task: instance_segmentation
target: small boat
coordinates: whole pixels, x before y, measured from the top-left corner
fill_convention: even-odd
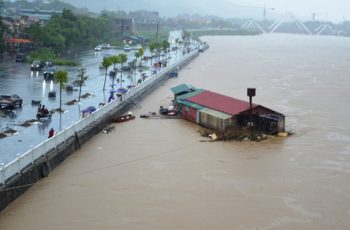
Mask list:
[[[143,118],[147,118],[151,117],[156,116],[156,112],[149,112],[145,114],[141,114],[140,117]]]
[[[127,121],[134,119],[135,119],[135,116],[131,114],[133,113],[128,113],[128,114],[116,117],[114,120],[114,122],[118,122],[116,123]]]

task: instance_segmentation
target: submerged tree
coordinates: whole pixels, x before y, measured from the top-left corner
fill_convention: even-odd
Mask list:
[[[151,53],[151,64],[152,66],[153,54],[158,48],[159,46],[159,43],[155,42],[153,42],[149,44],[149,48]]]
[[[142,67],[142,59],[144,54],[144,50],[141,46],[141,48],[139,48],[137,52],[139,57],[141,57],[140,63],[140,67]]]
[[[104,58],[102,64],[102,65],[105,69],[105,76],[103,88],[103,91],[105,91],[105,89],[107,74],[108,68],[110,67],[112,63],[110,58]]]
[[[60,112],[64,111],[62,109],[62,90],[67,82],[68,80],[68,74],[67,72],[62,70],[58,70],[58,71],[54,73],[55,81],[59,83],[60,91],[60,103],[59,112]]]
[[[163,40],[161,46],[163,51],[167,56],[170,47],[170,43],[166,40]]]
[[[122,71],[123,65],[128,59],[126,54],[122,53],[118,55],[120,60],[121,68],[121,76],[120,83],[120,87],[122,87],[122,75],[123,69]]]
[[[114,74],[113,72],[112,79],[112,89],[114,89],[114,83],[116,75],[118,71],[116,70],[115,66],[120,63],[120,57],[118,55],[114,55],[114,56],[109,57],[110,60],[113,65],[113,69],[115,72]]]
[[[86,80],[87,80],[88,76],[85,76],[86,71],[83,67],[81,70],[80,68],[80,71],[77,77],[78,77],[77,81],[76,82],[78,83],[79,87],[79,91],[78,102],[80,102],[81,94],[81,90],[82,86]]]

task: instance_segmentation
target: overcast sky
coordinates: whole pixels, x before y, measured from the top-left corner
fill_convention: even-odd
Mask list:
[[[265,4],[267,17],[276,18],[288,13],[292,13],[299,18],[303,20],[312,20],[312,13],[317,13],[316,19],[340,22],[344,19],[350,20],[350,0],[175,0],[171,1],[167,0],[84,0],[63,0],[79,7],[86,7],[93,11],[99,12],[104,9],[111,10],[115,10],[119,9],[129,11],[143,9],[159,11],[161,16],[173,16],[182,13],[188,13],[193,14],[195,13],[216,15],[224,17],[247,16],[251,15],[257,17],[263,16],[263,9]],[[268,9],[273,7],[274,10]]]

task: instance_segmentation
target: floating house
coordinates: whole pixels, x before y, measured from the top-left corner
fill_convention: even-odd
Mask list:
[[[174,94],[174,101],[178,112],[182,118],[198,124],[205,127],[221,132],[230,132],[239,135],[243,130],[248,129],[269,134],[274,134],[285,131],[285,116],[282,114],[266,107],[241,100],[227,96],[207,90],[197,88],[187,84],[182,84],[170,89]]]

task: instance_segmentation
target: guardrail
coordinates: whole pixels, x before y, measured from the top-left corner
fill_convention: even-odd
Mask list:
[[[136,97],[153,84],[163,78],[167,76],[167,74],[178,67],[187,63],[187,61],[192,59],[198,54],[198,50],[195,50],[190,53],[185,55],[179,60],[163,68],[156,74],[145,79],[146,80],[122,96],[122,100],[114,100],[90,114],[90,115],[78,121],[61,131],[57,133],[51,138],[30,149],[23,154],[19,154],[17,158],[5,165],[0,165],[0,185],[5,184],[8,179],[21,172],[22,169],[32,164],[38,159],[46,155],[49,151],[54,149],[58,146],[66,141],[80,131],[101,119],[109,112],[113,110],[117,110],[130,100]]]

